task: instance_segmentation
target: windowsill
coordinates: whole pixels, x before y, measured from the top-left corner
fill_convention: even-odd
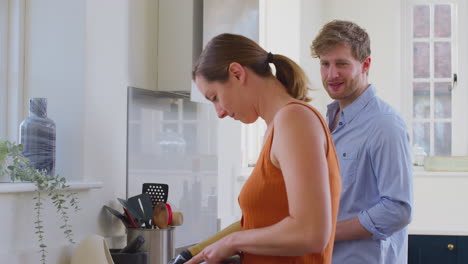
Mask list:
[[[448,176],[453,177],[468,177],[468,171],[427,171],[422,167],[413,166],[413,175],[417,177],[437,177],[441,176],[446,177]]]
[[[32,183],[23,183],[20,182],[16,183],[0,183],[0,194],[11,193],[19,193],[32,192],[36,191],[36,186]],[[70,190],[80,190],[99,189],[103,187],[103,183],[101,182],[71,182],[67,184],[71,187],[67,188]]]

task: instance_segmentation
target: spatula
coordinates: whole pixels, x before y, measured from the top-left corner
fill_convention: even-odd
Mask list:
[[[136,211],[141,220],[145,223],[145,227],[147,228],[151,228],[150,221],[152,219],[153,215],[153,209],[151,201],[151,198],[148,194],[144,193],[129,198],[127,201],[128,206],[132,208]]]
[[[142,193],[146,193],[150,195],[152,203],[153,208],[156,208],[155,207],[158,202],[167,203],[169,187],[167,184],[157,183],[144,183],[142,186]]]

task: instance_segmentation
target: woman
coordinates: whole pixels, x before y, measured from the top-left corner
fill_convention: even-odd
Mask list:
[[[307,80],[303,71],[291,60],[284,56],[268,53],[253,41],[240,35],[222,34],[212,39],[204,49],[193,71],[193,78],[201,93],[213,103],[219,118],[229,117],[247,124],[255,122],[259,117],[266,121],[267,127],[263,148],[256,166],[240,193],[239,202],[242,211],[241,230],[232,232],[206,247],[186,264],[193,264],[205,261],[209,264],[218,263],[223,259],[237,253],[241,254],[242,264],[330,263],[336,223],[339,195],[341,187],[338,164],[333,144],[325,122],[318,112],[307,104]],[[270,63],[276,67],[276,76],[272,74]]]

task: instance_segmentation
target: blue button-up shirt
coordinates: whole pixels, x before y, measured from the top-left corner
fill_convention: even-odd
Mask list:
[[[357,216],[362,226],[372,234],[372,238],[347,241],[335,242],[332,263],[337,264],[392,264],[407,263],[407,226],[410,222],[412,210],[412,168],[408,134],[406,124],[400,115],[388,104],[376,96],[375,86],[370,85],[354,102],[341,111],[339,120],[332,134],[340,164],[342,181],[342,190],[338,217],[338,221],[349,219]],[[328,104],[327,118],[328,124],[332,124],[338,111],[340,111],[338,101]]]

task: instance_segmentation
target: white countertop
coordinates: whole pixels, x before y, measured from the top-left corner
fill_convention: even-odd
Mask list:
[[[417,229],[409,228],[409,235],[435,235],[454,236],[468,236],[468,230],[451,230],[431,229]]]

